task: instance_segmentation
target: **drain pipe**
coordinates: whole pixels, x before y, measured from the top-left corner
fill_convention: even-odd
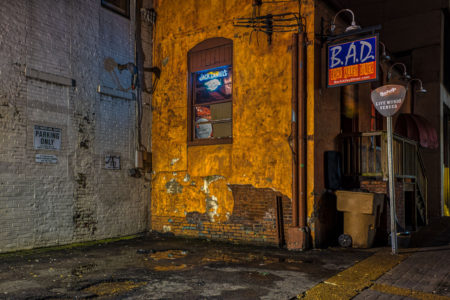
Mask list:
[[[292,226],[296,228],[299,226],[299,213],[298,208],[299,204],[298,189],[299,189],[298,180],[298,130],[297,132],[298,127],[297,122],[298,124],[298,70],[299,72],[298,63],[299,54],[298,51],[298,34],[293,34],[292,37],[292,103],[291,101],[292,108],[291,135],[290,144],[293,155],[292,162]]]
[[[292,166],[292,225],[288,230],[287,246],[289,250],[303,250],[307,248],[308,234],[306,224],[306,130],[305,126],[306,102],[306,87],[305,83],[306,73],[305,48],[305,37],[303,32],[298,34],[293,34],[292,39],[292,111],[291,130],[290,145],[293,153]]]
[[[298,147],[297,145],[298,151],[298,181],[299,191],[298,195],[299,201],[299,226],[303,233],[303,250],[307,247],[308,234],[306,224],[306,175],[307,177],[306,168],[306,91],[306,54],[305,33],[301,32],[299,35],[298,46],[298,58],[299,62],[298,79],[298,102],[297,106],[298,110]]]

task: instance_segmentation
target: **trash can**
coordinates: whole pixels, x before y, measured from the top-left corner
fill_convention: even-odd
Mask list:
[[[336,191],[337,201],[337,210],[343,212],[344,216],[344,233],[352,237],[352,247],[357,248],[368,248],[372,246],[375,238],[376,228],[379,227],[379,223],[380,216],[383,210],[384,199],[385,195],[381,194],[345,191]]]

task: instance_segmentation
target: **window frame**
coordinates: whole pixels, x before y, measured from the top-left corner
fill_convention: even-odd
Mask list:
[[[233,107],[234,83],[233,50],[233,44],[232,40],[219,37],[208,39],[198,44],[188,52],[188,81],[187,79],[188,87],[187,116],[187,145],[190,146],[213,145],[222,144],[231,144],[233,141]],[[220,101],[217,103],[231,103],[231,137],[196,139],[194,134],[195,126],[194,108],[195,106],[195,95],[194,97],[195,89],[194,84],[196,83],[195,76],[198,72],[216,68],[223,67],[225,66],[229,66],[231,71],[232,87],[231,99],[227,101]],[[192,58],[200,52],[223,47],[223,48],[230,47],[231,45],[231,51],[229,61],[229,63],[215,63],[207,66],[192,68]]]
[[[119,6],[112,3],[111,4],[111,0],[101,0],[101,6],[110,10],[128,19],[130,19],[130,0],[124,0],[125,2],[126,7]]]

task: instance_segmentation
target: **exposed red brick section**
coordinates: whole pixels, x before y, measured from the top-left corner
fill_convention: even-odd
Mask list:
[[[395,191],[396,211],[398,222],[404,229],[405,227],[405,203],[403,187],[403,183],[398,179],[395,183]],[[382,193],[388,195],[389,194],[388,189],[388,182],[379,180],[366,180],[360,182],[361,189],[366,189],[370,192],[377,193]],[[387,201],[385,203],[384,210],[386,213],[386,228],[390,228],[389,198],[388,196],[386,197]]]
[[[205,214],[194,212],[188,213],[186,217],[156,216],[152,216],[152,229],[158,231],[172,232],[176,235],[193,237],[206,238],[216,240],[235,241],[259,244],[277,245],[280,244],[277,221],[277,196],[281,201],[282,220],[284,236],[287,236],[287,230],[292,221],[291,200],[277,192],[267,188],[259,189],[249,185],[230,185],[235,202],[233,212],[227,221],[223,222],[210,222]]]

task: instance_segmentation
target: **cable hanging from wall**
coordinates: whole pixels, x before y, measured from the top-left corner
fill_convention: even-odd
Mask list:
[[[294,2],[291,0],[267,1],[257,0],[253,0],[252,16],[248,18],[247,17],[235,18],[233,21],[233,27],[251,28],[249,42],[251,42],[252,34],[256,32],[258,42],[258,33],[262,32],[267,35],[268,44],[271,45],[272,41],[272,35],[275,33],[296,32],[300,32],[303,30],[302,19],[299,13],[289,12],[277,14],[271,14],[261,15],[261,7],[263,4],[287,2]]]

